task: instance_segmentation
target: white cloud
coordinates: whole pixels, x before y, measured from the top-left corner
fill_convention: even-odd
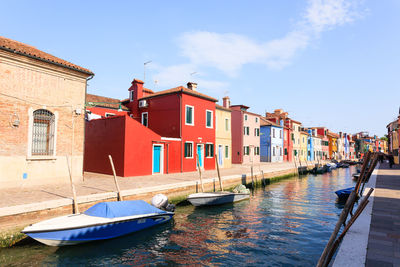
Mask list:
[[[361,14],[355,11],[355,7],[357,6],[357,2],[353,1],[337,0],[309,0],[309,6],[306,11],[305,18],[307,22],[313,28],[315,32],[321,32],[328,29],[348,23],[353,22]]]
[[[159,72],[153,76],[154,81],[157,81],[157,85],[168,88],[176,87],[181,85],[186,86],[187,82],[191,81],[199,84],[199,88],[206,89],[209,91],[217,92],[221,92],[227,88],[229,84],[225,82],[217,81],[202,79],[203,73],[198,72],[197,66],[193,64],[181,64],[179,65],[174,65],[166,67],[155,65],[153,67],[154,71],[155,70]]]
[[[290,64],[298,53],[309,46],[313,39],[318,38],[321,33],[339,26],[352,22],[361,16],[356,10],[357,4],[357,0],[352,1],[338,0],[309,0],[308,5],[300,21],[295,24],[294,29],[286,34],[281,38],[260,42],[239,34],[229,33],[219,33],[203,31],[189,32],[182,34],[178,39],[182,55],[188,59],[189,63],[168,67],[161,70],[157,77],[164,84],[171,85],[187,81],[191,79],[190,73],[208,68],[216,68],[231,77],[236,76],[245,64],[262,64],[271,69],[281,69]],[[213,81],[209,81],[208,86],[216,88],[222,88],[226,86],[226,83]],[[207,80],[202,81],[207,84]]]

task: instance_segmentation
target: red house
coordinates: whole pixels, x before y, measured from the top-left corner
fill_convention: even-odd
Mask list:
[[[277,109],[272,113],[266,113],[266,118],[269,120],[274,122],[279,125],[284,126],[284,149],[283,160],[291,162],[294,159],[292,158],[293,152],[293,145],[292,134],[293,124],[292,119],[288,117],[288,113],[283,111],[282,109]]]
[[[143,87],[143,82],[135,79],[129,89],[129,98],[121,102],[129,109],[129,116],[119,116],[98,120],[94,120],[87,123],[87,139],[85,149],[85,170],[103,173],[111,173],[106,168],[102,169],[98,164],[104,164],[108,159],[107,155],[114,151],[113,156],[117,171],[119,176],[126,176],[195,171],[197,167],[197,159],[200,166],[205,169],[215,169],[214,151],[215,137],[215,99],[197,91],[195,83],[188,83],[188,89],[182,86],[158,92],[154,92]],[[111,147],[110,143],[116,144]]]

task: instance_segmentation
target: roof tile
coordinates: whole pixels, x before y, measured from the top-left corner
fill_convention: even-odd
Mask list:
[[[89,74],[93,74],[93,72],[88,69],[79,66],[64,60],[42,51],[34,47],[27,44],[10,39],[0,36],[0,49],[6,50],[10,50],[15,53],[19,53],[28,56],[33,57],[39,60],[44,60],[50,63],[54,63],[62,65],[69,68],[75,69],[75,70]]]

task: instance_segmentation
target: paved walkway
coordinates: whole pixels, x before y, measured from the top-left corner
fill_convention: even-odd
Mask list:
[[[0,189],[0,214],[3,210],[6,215],[13,206],[18,206],[57,200],[70,200],[72,196],[70,185],[68,184],[51,184],[43,186],[35,186]],[[119,185],[123,195],[124,192],[129,193],[146,190],[157,187],[166,186],[170,188],[177,187],[185,183],[198,181],[199,177],[198,172],[189,172],[187,173],[179,173],[160,175],[141,176],[129,177],[118,177]],[[116,192],[113,176],[93,173],[84,173],[84,180],[75,184],[78,199],[92,196],[104,193]],[[254,174],[258,173],[262,170],[267,173],[295,168],[293,163],[261,163],[254,166]],[[233,165],[233,167],[228,169],[221,169],[221,176],[226,179],[230,177],[250,173],[250,165]],[[203,172],[203,178],[217,178],[216,170],[211,170]],[[219,181],[216,181],[217,186]]]
[[[367,251],[366,262],[366,266],[377,266],[381,267],[390,266],[400,266],[400,165],[394,165],[391,170],[388,163],[381,163],[376,182],[376,188],[374,194],[374,199]]]

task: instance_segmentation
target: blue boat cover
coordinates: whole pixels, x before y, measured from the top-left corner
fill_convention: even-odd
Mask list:
[[[84,212],[84,214],[91,216],[108,218],[112,218],[128,216],[149,214],[150,213],[155,213],[162,214],[166,212],[155,207],[142,200],[134,200],[132,201],[127,201],[105,202],[97,203]]]

